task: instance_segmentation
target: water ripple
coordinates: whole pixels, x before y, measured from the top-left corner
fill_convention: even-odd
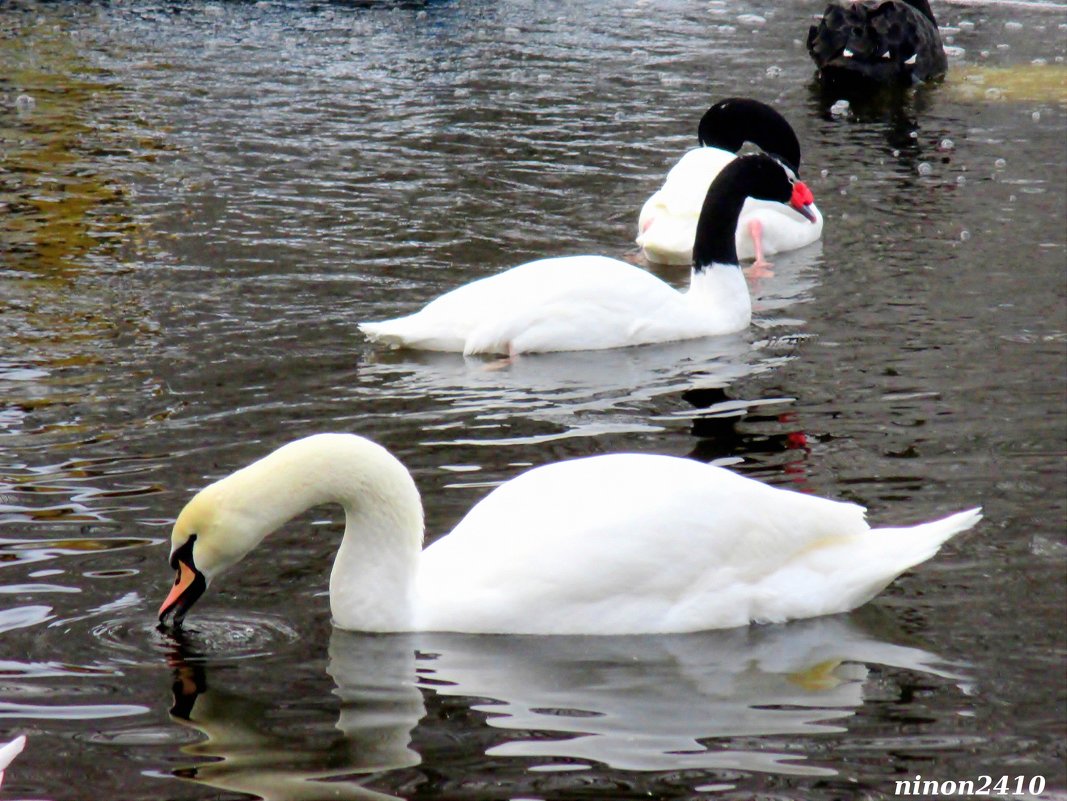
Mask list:
[[[199,660],[228,661],[249,659],[282,653],[300,640],[300,633],[276,616],[242,612],[240,616],[208,611],[198,615],[180,631],[161,631],[154,619],[145,616],[116,618],[93,626],[91,633],[95,640],[119,657],[136,662],[158,663],[160,655],[171,656],[180,646],[184,662],[194,662]]]

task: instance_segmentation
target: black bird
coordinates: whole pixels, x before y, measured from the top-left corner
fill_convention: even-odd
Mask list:
[[[943,76],[947,69],[947,60],[932,10],[927,0],[853,0],[843,5],[833,4],[828,6],[819,24],[810,27],[806,46],[819,71],[819,79],[826,85],[843,85],[872,84],[908,86]]]

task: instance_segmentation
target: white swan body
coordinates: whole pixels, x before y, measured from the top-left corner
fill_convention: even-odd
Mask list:
[[[676,457],[628,454],[589,457],[537,467],[497,488],[471,510],[452,532],[422,551],[422,510],[417,490],[405,467],[382,447],[354,434],[321,434],[296,441],[199,492],[178,516],[172,535],[172,565],[179,569],[178,580],[160,610],[161,621],[174,611],[177,623],[214,576],[240,559],[286,520],[320,503],[339,502],[346,511],[346,529],[330,578],[331,611],[338,628],[369,631],[433,630],[478,633],[567,634],[626,634],[685,632],[845,612],[870,600],[900,573],[932,556],[947,538],[974,525],[981,517],[977,509],[909,528],[869,529],[861,507],[771,487],[723,469]]]
[[[662,187],[646,200],[639,214],[637,244],[650,262],[662,264],[689,264],[692,260],[693,245],[704,198],[711,183],[723,168],[737,157],[733,152],[713,147],[698,147],[687,152],[669,172]],[[814,224],[785,204],[748,197],[743,207],[736,226],[735,245],[738,257],[747,260],[758,258],[752,223],[758,222],[761,241],[760,256],[767,256],[800,248],[820,240],[823,228],[823,216],[813,203],[810,207],[816,218]]]
[[[604,349],[717,335],[745,329],[751,318],[751,300],[743,275],[735,266],[715,265],[695,276],[688,291],[680,292],[645,270],[615,259],[590,255],[541,259],[465,285],[434,300],[417,313],[399,319],[359,325],[362,331],[374,341],[426,350],[461,352],[465,354],[522,353]]]
[[[681,293],[651,274],[626,262],[599,256],[581,256],[543,259],[525,264],[452,290],[411,315],[392,320],[362,323],[359,328],[371,340],[399,347],[481,354],[593,350],[682,340],[740,331],[749,324],[752,309],[748,289],[737,262],[733,233],[746,196],[788,202],[802,214],[810,215],[811,193],[784,162],[762,154],[734,159],[704,191],[693,252],[693,266],[689,290]]]

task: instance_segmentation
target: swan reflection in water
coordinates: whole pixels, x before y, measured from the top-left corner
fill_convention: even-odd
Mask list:
[[[324,739],[306,720],[329,715],[320,701],[300,712],[291,699],[262,700],[217,688],[208,678],[212,662],[190,654],[187,644],[176,644],[173,719],[200,731],[205,740],[182,748],[187,755],[214,759],[174,771],[174,775],[222,789],[250,793],[266,799],[392,799],[364,784],[390,784],[382,773],[420,765],[419,742],[491,743],[475,749],[494,759],[525,758],[543,766],[557,759],[629,771],[728,770],[814,777],[836,775],[832,766],[808,762],[802,749],[781,749],[781,735],[805,738],[847,731],[847,721],[865,704],[872,666],[884,666],[947,679],[967,693],[966,681],[936,655],[916,645],[902,644],[876,608],[848,615],[690,635],[607,637],[548,637],[439,634],[365,635],[335,629],[330,636],[328,669],[341,705],[334,734]],[[498,736],[447,716],[432,715],[419,727],[426,712],[423,693],[433,706],[433,695],[465,697]],[[539,733],[536,738],[508,736],[504,730]],[[764,747],[751,741],[768,735],[777,738]]]

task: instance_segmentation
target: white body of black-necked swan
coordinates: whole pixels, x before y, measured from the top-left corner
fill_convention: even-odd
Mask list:
[[[407,469],[383,447],[353,434],[320,434],[297,440],[201,490],[181,511],[172,529],[170,561],[177,579],[158,612],[162,624],[171,616],[177,626],[213,579],[258,547],[272,531],[311,507],[329,503],[342,505],[347,522],[328,585],[334,625],[344,629],[378,632],[429,631],[549,635],[582,634],[617,635],[698,631],[846,612],[870,600],[902,572],[932,557],[946,539],[973,526],[981,517],[978,508],[912,527],[870,529],[861,506],[776,488],[721,468],[682,458],[647,454],[614,454],[575,459],[534,468],[501,485],[474,506],[452,531],[423,549],[423,510],[419,493]]]
[[[819,77],[824,84],[851,87],[873,85],[912,85],[943,76],[947,70],[947,60],[933,12],[928,0],[853,0],[843,4],[837,3],[828,5],[820,22],[809,29],[807,48],[818,69]]]
[[[814,223],[811,193],[786,164],[767,155],[757,154],[733,160],[706,191],[696,235],[689,290],[679,291],[650,273],[625,261],[599,256],[576,256],[536,260],[457,288],[429,303],[419,312],[397,319],[359,324],[362,332],[371,340],[398,347],[475,354],[518,354],[536,352],[594,350],[675,341],[735,332],[746,328],[751,319],[751,298],[739,265],[733,238],[738,218],[747,196],[787,203]]]
[[[799,172],[801,156],[799,140],[787,120],[770,106],[754,99],[734,97],[717,102],[704,113],[697,128],[700,146],[687,152],[669,172],[662,187],[645,201],[639,216],[637,243],[649,261],[662,264],[685,264],[691,262],[698,220],[708,188],[720,171],[735,158],[747,142],[779,158],[795,172]],[[735,230],[735,246],[740,259],[755,259],[756,267],[770,266],[765,257],[806,246],[822,237],[823,217],[813,202],[810,207],[814,224],[786,204],[751,198],[743,205]]]

